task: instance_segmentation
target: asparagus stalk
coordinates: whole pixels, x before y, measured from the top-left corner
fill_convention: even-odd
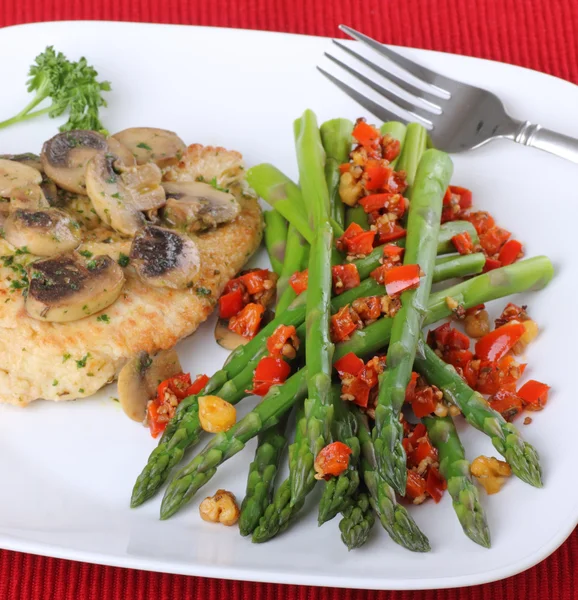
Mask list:
[[[305,497],[295,505],[291,506],[291,491],[290,480],[288,477],[279,487],[274,496],[273,500],[266,508],[257,528],[253,531],[252,542],[257,543],[262,543],[267,541],[286,530],[302,508],[305,502]],[[294,442],[289,448],[289,459],[290,465],[295,459],[295,454],[305,437],[305,425],[306,421],[303,403],[301,403],[297,411],[296,420],[296,429]],[[307,484],[309,493],[315,485],[316,480],[312,477]]]
[[[241,506],[239,521],[239,527],[241,535],[246,536],[251,534],[257,526],[266,508],[272,499],[274,485],[282,453],[286,445],[285,431],[287,424],[287,418],[282,418],[278,424],[259,433],[255,458],[249,468],[245,497]]]
[[[310,207],[310,222],[316,234],[311,250],[309,264],[309,280],[306,309],[306,361],[308,372],[308,397],[305,403],[306,428],[304,438],[295,453],[295,459],[290,470],[291,490],[291,505],[301,502],[307,492],[307,482],[313,474],[313,461],[330,437],[332,414],[331,395],[331,368],[334,346],[331,340],[329,323],[332,277],[330,265],[333,234],[329,220],[329,195],[323,174],[324,162],[324,152],[314,112],[307,110],[295,124],[297,160],[304,198]]]
[[[341,539],[350,551],[365,545],[375,521],[374,513],[371,507],[368,494],[359,491],[354,497],[353,502],[346,508],[342,512],[342,518],[339,524],[339,528],[341,532]]]
[[[421,531],[405,508],[397,503],[394,490],[380,475],[377,469],[377,463],[374,445],[371,436],[366,416],[354,406],[352,410],[358,423],[358,436],[361,447],[362,456],[361,465],[362,476],[370,495],[370,502],[377,515],[383,527],[388,533],[394,542],[412,551],[419,552],[426,552],[430,550],[429,540]]]
[[[351,450],[348,467],[339,477],[333,477],[325,482],[323,493],[319,505],[318,522],[319,526],[332,519],[351,504],[359,485],[359,479],[358,464],[360,456],[360,450],[359,441],[356,434],[357,427],[354,416],[349,412],[340,396],[342,387],[338,384],[333,384],[331,394],[334,411],[333,430],[333,441],[339,441],[347,445]]]
[[[360,225],[364,230],[369,230],[370,226],[367,213],[365,211],[362,206],[358,204],[358,205],[351,207],[345,207],[345,230],[353,223]]]
[[[400,155],[396,164],[396,171],[405,171],[408,188],[408,193],[411,193],[411,189],[414,183],[418,167],[422,157],[426,150],[427,131],[423,126],[416,123],[409,123],[407,126],[404,141]]]
[[[290,277],[296,272],[305,268],[308,262],[309,252],[309,245],[293,225],[289,225],[286,248],[285,258],[277,285],[277,290],[278,300],[276,310],[278,315],[282,314],[296,298],[296,294],[289,284]]]
[[[197,396],[214,393],[233,403],[243,398],[251,385],[253,370],[265,351],[265,342],[279,324],[301,326],[305,317],[305,291],[286,311],[267,326],[248,344],[233,352],[224,368],[217,372],[199,395],[186,398],[178,407],[176,416],[171,420],[157,447],[151,454],[145,467],[135,483],[130,506],[136,507],[155,494],[167,478],[171,470],[181,459],[186,449],[197,443],[202,430],[199,423]],[[524,260],[476,277],[430,296],[425,326],[452,314],[445,298],[451,297],[465,309],[513,294],[545,287],[553,276],[553,265],[547,257],[542,256]],[[360,354],[376,352],[388,342],[393,319],[384,318],[353,334],[349,340],[337,345],[334,360],[338,359],[349,352]],[[359,286],[333,299],[331,304],[334,312],[356,298],[379,294],[382,288],[369,278]],[[227,373],[231,373],[231,380],[227,384]],[[254,347],[253,353],[248,348],[252,343]],[[299,333],[303,339],[303,329]]]
[[[476,543],[488,548],[490,547],[490,533],[483,508],[480,502],[478,490],[472,480],[470,473],[470,464],[465,457],[465,453],[453,421],[451,417],[427,417],[423,421],[427,428],[429,436],[433,444],[438,449],[440,464],[440,472],[446,480],[454,509],[465,534]]]
[[[325,173],[326,182],[330,198],[331,205],[330,214],[333,220],[340,225],[342,230],[344,227],[344,205],[340,198],[339,191],[340,174],[339,166],[349,160],[349,154],[352,144],[352,137],[353,123],[347,119],[340,118],[327,121],[320,126],[320,133],[323,146],[326,154]]]
[[[432,278],[432,283],[443,281],[454,278],[481,273],[487,259],[483,253],[475,253],[467,255],[454,255],[437,257]]]
[[[390,121],[383,124],[380,131],[383,136],[388,135],[393,138],[399,141],[402,150],[403,150],[405,138],[406,137],[407,127],[402,123],[394,121]],[[396,168],[401,155],[401,151],[400,153],[390,164],[391,168],[398,170],[402,170]]]
[[[498,452],[503,455],[515,474],[523,481],[537,487],[542,487],[541,469],[538,454],[532,446],[523,440],[520,434],[514,425],[508,422],[496,411],[491,408],[481,394],[471,389],[456,372],[453,366],[447,364],[434,353],[421,339],[415,361],[415,368],[432,384],[437,386],[443,393],[447,400],[458,406],[469,423],[490,437],[492,443]]]
[[[280,276],[285,258],[288,230],[287,222],[283,216],[274,210],[264,212],[265,227],[264,234],[265,245],[273,269],[276,274]]]
[[[378,401],[375,411],[375,425],[373,437],[380,473],[400,495],[405,495],[406,479],[406,457],[402,444],[403,430],[398,416],[405,399],[406,388],[410,378],[419,335],[425,315],[432,282],[443,197],[453,170],[451,161],[446,154],[435,150],[428,150],[424,154],[416,173],[415,182],[411,195],[408,222],[408,231],[404,260],[404,264],[418,264],[424,273],[418,288],[403,293],[401,297],[402,306],[394,318],[387,356],[387,368],[380,377]]]
[[[256,407],[227,431],[216,434],[200,453],[187,465],[177,473],[167,488],[161,504],[161,519],[167,519],[173,515],[184,505],[191,500],[195,493],[213,477],[218,466],[243,449],[248,441],[264,430],[277,424],[292,406],[305,395],[307,380],[307,369],[301,369],[280,386],[273,386]]]

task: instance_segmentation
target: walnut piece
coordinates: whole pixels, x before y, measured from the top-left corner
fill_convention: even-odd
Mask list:
[[[478,457],[471,463],[470,470],[472,475],[477,478],[488,494],[494,494],[500,491],[506,480],[512,473],[510,466],[506,462],[499,460],[494,457],[487,457],[482,455]]]
[[[200,515],[203,520],[210,522],[220,523],[226,526],[232,526],[238,521],[240,513],[235,497],[231,492],[221,489],[219,489],[214,496],[205,498],[199,508]]]

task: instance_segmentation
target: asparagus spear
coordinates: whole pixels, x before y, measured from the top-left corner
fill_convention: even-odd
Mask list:
[[[483,508],[480,502],[478,490],[472,480],[470,473],[470,464],[467,460],[453,421],[451,417],[427,417],[423,421],[427,428],[429,436],[433,444],[438,450],[440,462],[440,471],[447,482],[449,492],[452,498],[454,510],[466,535],[476,543],[488,548],[490,547],[490,533]]]
[[[407,126],[403,146],[396,165],[396,171],[405,171],[408,188],[410,192],[416,176],[418,167],[422,157],[426,150],[427,130],[421,125],[417,123],[409,123]]]
[[[282,418],[278,424],[259,433],[255,458],[249,468],[245,497],[241,506],[239,521],[240,534],[244,536],[251,534],[257,526],[266,508],[272,499],[274,484],[281,456],[286,444],[285,430],[287,425],[287,418]]]
[[[257,528],[253,531],[252,542],[257,543],[262,543],[267,541],[286,530],[303,506],[305,502],[305,497],[295,505],[290,504],[291,496],[290,479],[288,478],[280,484],[273,500],[266,508]],[[290,463],[295,460],[295,454],[301,443],[305,438],[305,425],[306,421],[303,403],[299,404],[296,417],[296,429],[294,442],[289,448],[289,459]],[[317,481],[312,477],[308,482],[308,491],[312,490]]]
[[[330,214],[333,220],[340,225],[342,230],[344,226],[344,206],[339,194],[339,187],[340,175],[339,166],[348,161],[352,143],[352,137],[353,123],[347,119],[340,118],[327,121],[320,126],[320,133],[323,146],[326,154],[325,173],[326,182],[331,202]]]
[[[307,379],[307,369],[301,369],[280,386],[273,386],[256,407],[227,431],[216,434],[200,453],[187,465],[177,473],[167,488],[161,504],[161,519],[167,519],[173,515],[185,504],[190,501],[196,492],[211,479],[216,472],[218,466],[244,448],[246,443],[261,431],[273,426],[280,420],[295,403],[305,395]]]
[[[264,218],[266,226],[264,232],[264,237],[266,249],[273,269],[276,274],[280,276],[285,256],[287,237],[288,233],[287,229],[288,227],[287,222],[283,216],[274,210],[264,212]]]
[[[374,513],[371,507],[368,495],[362,492],[358,492],[354,497],[352,504],[342,511],[342,518],[339,524],[339,528],[341,532],[341,538],[343,542],[350,550],[358,548],[364,545],[368,538],[375,521]]]
[[[363,479],[370,494],[370,503],[378,516],[382,525],[394,542],[412,551],[419,552],[426,552],[430,550],[429,540],[421,531],[405,508],[397,503],[394,490],[380,475],[377,469],[377,463],[374,446],[371,436],[366,416],[355,407],[351,407],[358,424],[358,435],[362,453],[361,468]]]
[[[426,344],[421,339],[415,361],[415,368],[432,384],[440,388],[447,400],[457,405],[469,423],[490,437],[493,445],[505,458],[515,475],[527,483],[536,487],[542,487],[541,469],[538,454],[532,446],[523,440],[520,434],[514,425],[505,421],[499,413],[491,408],[481,394],[471,389],[456,372],[453,366],[446,363]]]
[[[296,294],[289,284],[290,277],[296,272],[305,268],[308,262],[309,252],[309,245],[294,226],[289,224],[286,248],[286,253],[277,287],[278,300],[276,309],[277,315],[281,314],[286,310],[296,297]]]
[[[370,226],[367,213],[365,211],[362,206],[358,204],[358,205],[351,207],[345,207],[345,230],[353,223],[360,225],[364,230],[369,230]]]
[[[324,162],[324,152],[314,112],[308,110],[295,122],[297,160],[304,198],[310,207],[310,222],[316,234],[310,253],[306,313],[306,361],[308,372],[308,397],[305,403],[306,428],[304,439],[295,453],[295,460],[290,463],[291,505],[300,502],[307,492],[307,482],[313,474],[313,461],[330,437],[332,410],[330,393],[331,387],[331,368],[334,346],[331,340],[329,323],[332,277],[330,265],[333,242],[333,233],[329,220],[329,195],[323,174]]]
[[[197,443],[202,430],[199,423],[197,397],[214,392],[230,402],[237,402],[246,395],[244,391],[251,386],[253,369],[264,354],[265,342],[279,324],[301,325],[305,317],[305,291],[288,309],[265,328],[248,344],[233,352],[224,368],[217,372],[199,395],[186,398],[178,407],[176,416],[172,419],[135,484],[130,505],[136,507],[156,493],[167,478],[170,471],[181,459],[186,449]],[[542,256],[524,260],[476,277],[430,296],[425,324],[430,324],[452,314],[445,299],[450,297],[466,309],[492,300],[532,289],[540,289],[546,286],[553,276],[553,265],[547,257]],[[388,342],[393,319],[384,318],[353,334],[349,340],[336,346],[335,361],[349,352],[360,354],[376,352]],[[357,297],[379,294],[381,287],[369,278],[359,286],[333,299],[331,308],[334,312]],[[235,374],[222,392],[216,381],[226,381],[227,373]],[[253,355],[246,347],[257,343]]]
[[[383,124],[380,131],[383,136],[388,135],[393,138],[399,141],[401,146],[401,150],[403,150],[404,142],[406,137],[407,127],[403,123],[392,121]],[[390,164],[391,168],[398,170],[397,167],[401,154],[401,152]]]
[[[319,526],[332,519],[340,512],[350,505],[359,485],[359,479],[358,464],[360,456],[360,450],[359,441],[356,435],[357,426],[353,415],[348,411],[340,397],[342,387],[338,384],[332,385],[331,398],[334,411],[333,428],[333,441],[339,441],[347,445],[351,450],[348,467],[339,477],[333,477],[325,482],[323,493],[319,505],[318,522]]]
[[[466,255],[454,255],[437,257],[432,278],[432,283],[447,280],[451,278],[462,277],[469,275],[477,274],[481,272],[487,259],[483,253],[474,253]]]
[[[425,315],[432,281],[443,196],[448,185],[453,169],[451,161],[446,154],[435,150],[428,150],[424,154],[416,173],[415,182],[411,195],[408,219],[408,233],[404,260],[404,264],[418,264],[424,273],[418,288],[403,293],[401,297],[402,306],[394,318],[389,348],[387,354],[387,368],[380,377],[378,401],[375,411],[375,425],[373,436],[380,474],[401,494],[405,495],[406,479],[406,456],[402,445],[403,431],[398,417],[405,398],[406,388],[410,378],[419,335]]]

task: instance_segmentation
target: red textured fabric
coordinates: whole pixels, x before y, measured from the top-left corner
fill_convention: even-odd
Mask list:
[[[338,23],[346,23],[388,43],[452,52],[507,62],[535,69],[578,83],[578,0],[375,0],[363,3],[344,0],[0,0],[0,26],[47,20],[98,19],[206,25],[270,30],[317,35],[336,36]],[[576,530],[568,541],[548,559],[523,574],[496,583],[456,590],[412,592],[373,592],[234,582],[143,572],[78,563],[0,550],[0,600],[109,600],[172,600],[176,598],[191,600],[266,600],[273,598],[284,600],[479,600],[490,598],[498,600],[573,600],[577,599],[578,534]]]

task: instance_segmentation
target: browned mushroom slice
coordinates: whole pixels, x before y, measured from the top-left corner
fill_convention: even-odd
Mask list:
[[[149,162],[153,162],[162,168],[179,161],[186,148],[185,144],[174,132],[162,129],[154,128],[140,128],[128,128],[113,135],[112,137],[118,140],[131,151],[139,165]]]
[[[0,159],[4,159],[18,162],[25,165],[29,166],[37,170],[42,173],[43,171],[41,161],[39,156],[35,154],[31,153],[22,153],[20,154],[4,154],[0,155]]]
[[[240,213],[240,205],[232,194],[217,189],[210,184],[199,182],[178,182],[174,183],[163,183],[167,200],[163,212],[163,220],[172,227],[182,228],[190,232],[194,232],[216,227],[221,224],[234,220]]]
[[[131,246],[130,259],[140,279],[149,285],[157,287],[167,287],[177,289],[191,287],[200,270],[200,255],[196,244],[190,239],[171,230],[155,226],[146,226],[136,234]]]
[[[97,256],[86,263],[78,253],[72,252],[47,259],[36,261],[29,265],[28,272],[30,284],[25,302],[27,313],[32,317],[43,321],[58,322],[74,321],[91,315],[102,310],[112,304],[119,296],[125,280],[122,268],[108,256]]]
[[[125,166],[134,165],[134,156],[116,140],[107,139],[97,132],[84,130],[75,130],[59,133],[44,144],[41,155],[41,161],[44,171],[57,185],[66,190],[80,194],[86,194],[85,172],[88,162],[99,152],[107,152],[114,156],[114,160]]]
[[[160,351],[152,356],[143,350],[126,363],[119,373],[118,382],[118,390],[119,400],[124,412],[134,421],[142,422],[145,418],[148,401],[154,397],[159,383],[182,372],[182,368],[177,354],[174,349]]]
[[[5,238],[9,243],[18,248],[26,247],[28,252],[40,256],[50,256],[72,250],[78,246],[81,240],[80,229],[78,224],[71,217],[61,210],[52,208],[41,210],[19,209],[13,210],[4,223],[4,230]]]
[[[40,186],[33,184],[27,186],[13,189],[10,194],[10,209],[16,209],[20,208],[25,209],[32,209],[30,210],[49,208],[50,205],[45,196]]]
[[[34,185],[38,186],[42,181],[42,174],[36,169],[32,167],[13,160],[0,159],[0,197],[9,198],[14,189],[21,188],[25,188]]]

